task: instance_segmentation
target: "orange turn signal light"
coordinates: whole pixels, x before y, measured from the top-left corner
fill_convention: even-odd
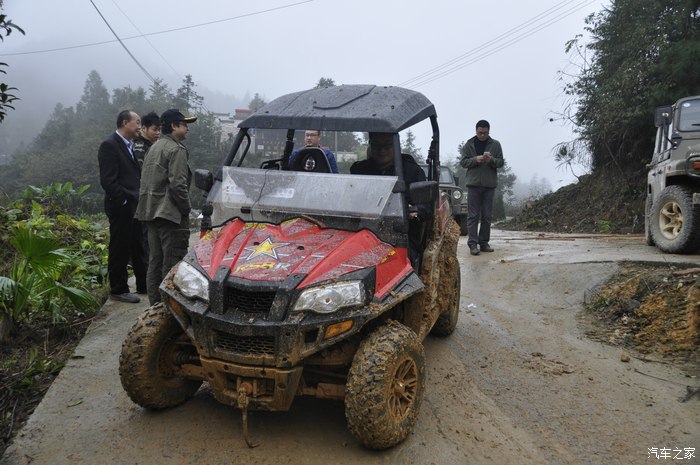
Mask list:
[[[695,170],[700,170],[700,161],[694,161],[692,165],[692,169]]]
[[[342,322],[329,325],[326,329],[324,335],[324,340],[329,339],[344,333],[350,330],[353,326],[353,320],[347,320]]]

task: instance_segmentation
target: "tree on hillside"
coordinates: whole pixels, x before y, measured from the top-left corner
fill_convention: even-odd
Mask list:
[[[501,219],[505,218],[505,205],[511,203],[514,195],[513,187],[517,179],[517,175],[513,174],[510,167],[506,161],[504,161],[504,166],[497,171],[497,185],[494,197],[493,219]]]
[[[191,75],[187,74],[183,80],[181,87],[177,89],[174,99],[174,108],[178,108],[183,113],[187,113],[191,111],[195,112],[202,108],[204,99],[196,93],[195,89],[196,85]]]
[[[164,83],[162,79],[156,78],[149,88],[148,106],[159,114],[172,107],[174,100],[174,96],[168,85]]]
[[[13,102],[19,99],[13,92],[19,89],[10,86],[4,82],[0,82],[0,123],[4,120],[7,109],[14,109]],[[4,14],[0,14],[0,41],[4,41],[5,36],[9,37],[13,30],[19,32],[24,35],[25,33],[22,28],[15,24]],[[8,66],[7,63],[0,62],[0,73],[6,74],[6,72],[3,68]],[[3,6],[2,0],[0,0],[0,11]]]
[[[187,138],[185,142],[190,154],[190,164],[193,169],[204,168],[214,172],[220,167],[227,148],[222,142],[222,132],[220,123],[214,114],[210,112],[197,113],[197,121],[189,126],[189,130]]]
[[[146,91],[141,87],[134,89],[128,86],[112,90],[112,106],[122,110],[132,110],[141,115],[145,114],[148,107]]]
[[[317,83],[315,87],[315,88],[332,87],[336,85],[334,79],[330,78],[321,77]]]
[[[700,94],[700,10],[700,0],[614,0],[608,8],[587,18],[587,31],[593,36],[590,43],[582,45],[580,36],[567,43],[566,50],[574,56],[580,67],[579,75],[565,86],[565,93],[570,96],[570,105],[563,117],[570,121],[592,157],[592,170],[614,165],[621,173],[642,170],[652,151],[655,129],[652,122],[655,107],[673,102],[683,96]],[[564,150],[560,147],[556,147],[559,162],[565,162],[581,155],[582,150],[572,145]]]
[[[76,116],[81,122],[93,125],[104,125],[109,118],[110,102],[109,93],[103,82],[102,78],[97,71],[93,70],[89,74],[85,84],[83,94],[76,106]],[[113,119],[116,121],[116,114]]]
[[[249,101],[248,108],[254,112],[258,110],[264,106],[267,102],[257,93],[256,92],[253,98],[250,102]]]
[[[402,153],[405,153],[413,156],[418,163],[424,163],[425,161],[420,148],[416,147],[415,142],[415,137],[412,131],[409,129],[404,140],[401,145],[401,149]]]

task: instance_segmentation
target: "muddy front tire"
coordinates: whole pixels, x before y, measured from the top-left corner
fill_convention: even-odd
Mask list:
[[[461,275],[459,265],[456,259],[448,259],[454,261],[453,269],[456,269],[454,273],[451,273],[447,276],[454,276],[450,283],[445,286],[441,286],[441,292],[449,293],[450,297],[447,308],[440,314],[430,333],[435,336],[444,337],[451,335],[456,328],[458,320],[461,288]]]
[[[176,375],[177,370],[176,359],[188,351],[190,356],[194,351],[181,327],[170,313],[161,303],[148,309],[138,320],[130,330],[123,344],[120,359],[119,372],[122,385],[129,396],[136,404],[149,409],[162,409],[177,406],[192,397],[201,385],[202,381]]]
[[[651,206],[651,232],[653,241],[659,249],[667,253],[691,253],[697,249],[700,243],[700,205],[693,205],[692,201],[693,193],[691,189],[684,186],[672,185],[665,188]]]
[[[404,440],[413,429],[422,403],[425,382],[425,356],[423,346],[415,333],[407,327],[395,321],[390,321],[376,329],[362,342],[353,359],[346,386],[345,412],[349,430],[364,446],[373,449],[383,449],[391,447]]]

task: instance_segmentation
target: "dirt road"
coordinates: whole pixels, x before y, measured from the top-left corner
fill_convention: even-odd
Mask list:
[[[146,412],[132,403],[120,387],[117,368],[120,345],[136,316],[146,307],[109,302],[20,435],[0,460],[1,465],[124,464],[340,464],[637,464],[686,457],[681,463],[700,463],[700,400],[679,401],[688,386],[700,386],[698,378],[666,363],[643,361],[633,356],[627,363],[621,361],[622,350],[587,339],[580,316],[585,292],[616,270],[616,260],[673,261],[700,263],[700,256],[666,256],[644,245],[641,237],[548,236],[496,230],[492,244],[497,252],[471,257],[463,237],[458,249],[463,281],[459,328],[447,339],[428,338],[425,342],[428,365],[426,395],[415,432],[401,445],[384,452],[365,451],[346,430],[342,403],[298,398],[289,413],[251,413],[250,426],[252,438],[262,446],[249,450],[241,436],[240,412],[218,404],[204,388],[187,404],[161,413]],[[669,459],[649,457],[649,448],[669,449]]]

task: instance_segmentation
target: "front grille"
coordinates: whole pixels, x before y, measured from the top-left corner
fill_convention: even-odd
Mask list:
[[[224,304],[226,312],[239,311],[250,313],[257,313],[268,314],[270,310],[276,294],[276,291],[268,292],[249,291],[231,287],[226,288],[226,295]]]
[[[215,343],[216,349],[230,353],[246,355],[274,355],[275,351],[275,336],[238,336],[229,334],[219,331],[215,331],[216,338]]]

